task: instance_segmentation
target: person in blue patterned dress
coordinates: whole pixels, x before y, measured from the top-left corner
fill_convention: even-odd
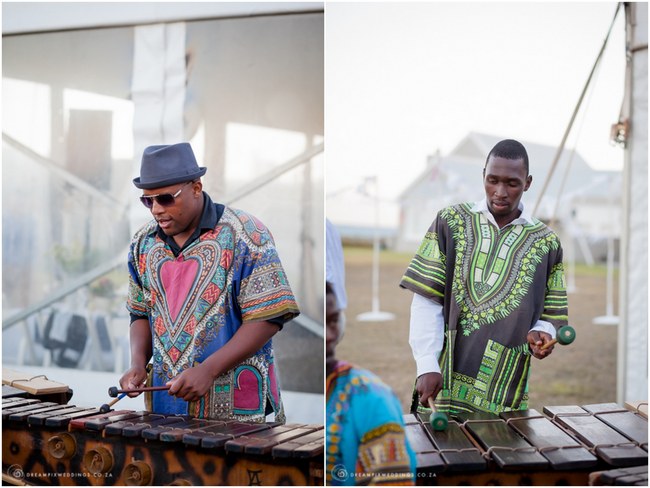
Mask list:
[[[327,444],[326,461],[326,481],[328,485],[413,485],[415,477],[415,456],[406,437],[400,402],[390,388],[371,372],[335,358],[335,349],[341,333],[339,320],[340,312],[332,285],[328,282],[326,288],[326,440]]]
[[[257,219],[248,213],[216,203],[202,189],[201,179],[207,168],[199,168],[189,143],[170,145],[149,146],[143,153],[140,176],[133,180],[136,187],[144,190],[141,200],[155,218],[137,231],[131,242],[128,259],[129,281],[127,308],[131,315],[131,367],[120,379],[121,388],[131,389],[143,386],[147,381],[154,386],[169,385],[169,391],[155,391],[146,405],[155,413],[186,414],[199,418],[264,422],[267,414],[273,413],[277,422],[285,421],[271,339],[287,322],[300,313],[269,230]],[[150,360],[152,365],[149,377],[146,369]]]

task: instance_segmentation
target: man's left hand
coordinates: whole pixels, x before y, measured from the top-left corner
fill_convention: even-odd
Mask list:
[[[207,393],[214,381],[213,377],[202,363],[186,370],[168,382],[167,385],[170,385],[169,394],[173,395],[186,401],[197,401]]]
[[[551,335],[547,333],[538,331],[530,331],[527,336],[527,340],[530,348],[534,357],[538,359],[543,359],[552,353],[554,346],[550,346],[549,348],[543,350],[541,349],[544,345],[552,340]]]

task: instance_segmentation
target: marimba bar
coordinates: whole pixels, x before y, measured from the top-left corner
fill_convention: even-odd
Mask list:
[[[185,416],[161,415],[143,411],[118,410],[105,413],[96,408],[84,408],[16,397],[3,400],[3,476],[6,481],[36,484],[167,485],[171,484],[206,485],[323,485],[324,430],[320,425],[257,423],[203,420]]]

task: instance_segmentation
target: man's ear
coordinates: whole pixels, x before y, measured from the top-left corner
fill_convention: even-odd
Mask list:
[[[533,178],[532,175],[528,175],[526,179],[525,188],[524,186],[524,191],[527,191],[530,187],[532,183]]]

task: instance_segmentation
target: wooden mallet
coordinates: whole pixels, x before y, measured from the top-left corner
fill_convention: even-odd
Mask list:
[[[108,393],[110,397],[116,397],[120,394],[137,393],[152,391],[162,391],[169,390],[171,386],[163,385],[164,386],[143,387],[131,389],[119,389],[115,386],[109,388]]]
[[[108,413],[111,409],[112,406],[116,404],[116,403],[127,395],[127,393],[123,393],[109,403],[107,404],[103,404],[100,408],[100,413]]]
[[[544,350],[552,346],[557,343],[562,345],[566,345],[570,344],[574,341],[576,334],[574,329],[570,326],[561,326],[557,333],[557,337],[544,345],[539,349]]]
[[[437,411],[434,401],[433,397],[429,396],[427,400],[431,411],[430,419],[429,421],[432,428],[436,431],[443,431],[447,429],[448,423],[448,419],[445,413]]]
[[[125,389],[121,390],[114,386],[109,388],[108,392],[109,396],[114,397],[118,397],[107,404],[103,404],[100,408],[100,413],[108,413],[113,405],[123,398],[129,393],[139,393],[147,391],[160,391],[169,390],[170,386],[144,387],[132,389]]]

